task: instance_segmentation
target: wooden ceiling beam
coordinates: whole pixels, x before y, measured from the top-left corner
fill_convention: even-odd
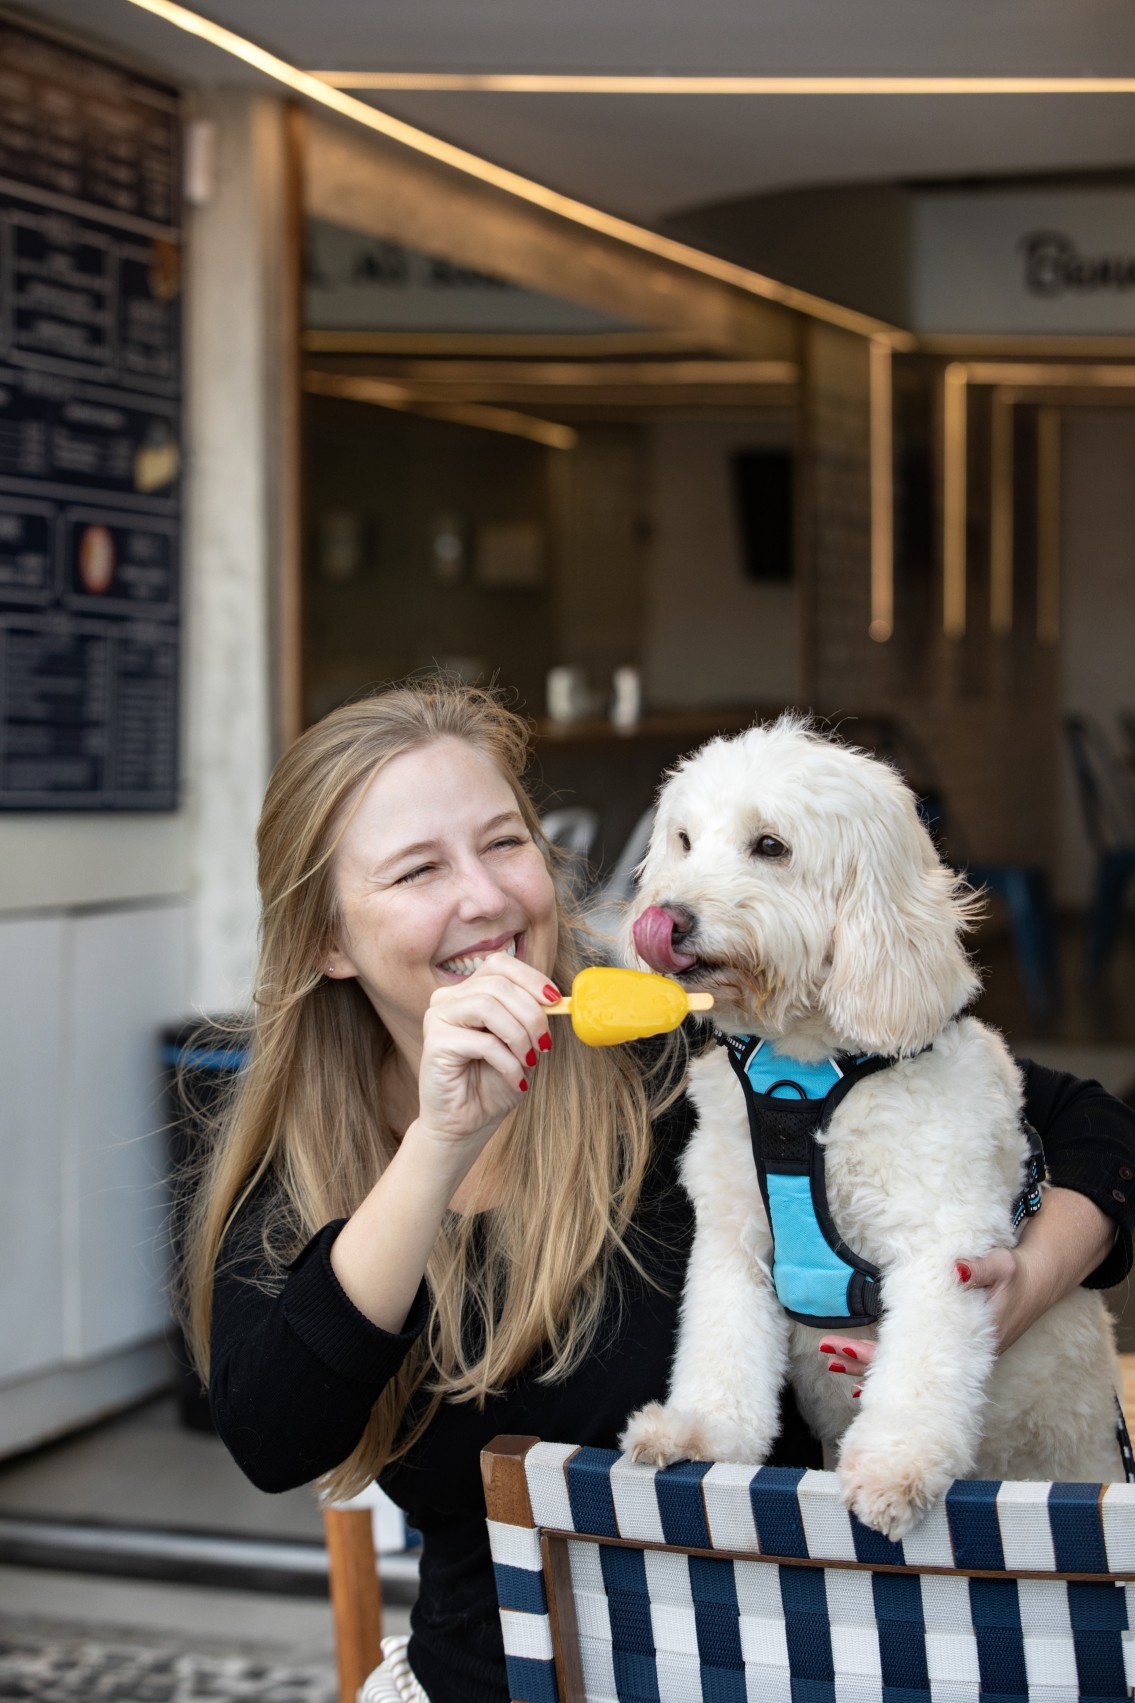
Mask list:
[[[624,319],[636,326],[695,337],[701,345],[725,355],[793,360],[797,349],[797,315],[784,306],[523,201],[395,145],[312,114],[305,167],[307,213],[353,230],[398,243]]]

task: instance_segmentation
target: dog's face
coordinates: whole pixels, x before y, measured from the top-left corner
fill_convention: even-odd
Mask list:
[[[785,718],[730,739],[716,739],[682,763],[663,787],[633,913],[633,950],[648,967],[715,994],[714,1022],[721,1028],[793,1041],[804,1051],[841,1050],[904,1054],[921,1049],[973,996],[979,985],[959,941],[973,908],[953,874],[942,866],[915,809],[913,796],[890,767],[808,731],[797,719]]]

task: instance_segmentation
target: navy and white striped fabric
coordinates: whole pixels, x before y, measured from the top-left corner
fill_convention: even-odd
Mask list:
[[[535,1528],[674,1548],[630,1548],[575,1538],[568,1545],[587,1703],[918,1703],[1068,1703],[1130,1697],[1135,1681],[1135,1505],[1135,1486],[958,1481],[902,1544],[893,1544],[860,1524],[843,1506],[834,1474],[796,1469],[684,1462],[660,1471],[609,1451],[538,1442],[524,1459]],[[538,1530],[489,1522],[512,1698],[521,1703],[558,1703]],[[681,1550],[728,1551],[733,1555],[683,1554]]]

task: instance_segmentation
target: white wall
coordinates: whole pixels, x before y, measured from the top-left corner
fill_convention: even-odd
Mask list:
[[[159,1341],[167,1320],[165,1235],[166,1115],[158,1042],[159,1027],[184,1017],[188,907],[184,900],[84,912],[35,914],[0,918],[0,1077],[4,1082],[2,1141],[5,1182],[0,1199],[0,1454],[38,1440],[143,1393],[169,1374]]]
[[[1072,712],[1092,714],[1118,744],[1117,711],[1135,711],[1135,409],[1068,410],[1064,412],[1062,425],[1060,715]],[[1094,861],[1083,825],[1067,753],[1062,757],[1058,895],[1063,902],[1084,905],[1091,895]]]
[[[735,450],[791,444],[791,423],[780,416],[756,416],[751,422],[670,421],[648,428],[652,492],[650,508],[653,530],[647,586],[643,670],[646,701],[654,706],[682,707],[756,704],[763,706],[794,702],[799,688],[799,595],[794,585],[760,584],[744,579],[740,530],[730,478],[730,457]]]

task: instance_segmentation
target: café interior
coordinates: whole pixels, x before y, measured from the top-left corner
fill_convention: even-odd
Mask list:
[[[450,38],[428,40],[402,7],[393,59],[362,43],[347,7],[329,6],[322,42],[289,4],[264,28],[277,51],[249,64],[257,8],[234,3],[199,50],[230,55],[238,97],[277,102],[280,249],[271,305],[274,471],[266,500],[274,545],[268,659],[275,750],[341,702],[375,685],[432,669],[501,688],[534,726],[533,785],[550,834],[576,856],[575,891],[601,933],[630,895],[660,775],[706,739],[791,710],[897,765],[941,850],[989,899],[973,945],[985,982],[976,1010],[1023,1051],[1135,1099],[1135,480],[1135,170],[1122,124],[1135,90],[1030,89],[1020,40],[967,47],[965,28],[895,45],[881,4],[860,48],[820,0],[802,10],[837,33],[815,89],[771,87],[813,63],[787,20],[758,63],[738,49],[736,19],[709,17],[705,44],[665,6],[673,90],[643,93],[645,8],[616,3],[634,50],[588,6],[593,45],[564,27],[546,51],[519,20],[513,47],[447,12]],[[14,1616],[41,1617],[68,1649],[121,1636],[184,1648],[205,1617],[214,1645],[308,1675],[312,1702],[336,1697],[318,1511],[303,1491],[269,1501],[243,1484],[217,1444],[190,1379],[175,1370],[164,1388],[123,1412],[0,1462],[0,1572]],[[187,73],[186,194],[205,196],[234,107],[212,84]],[[413,1535],[397,1529],[381,1560],[389,1626],[402,1625],[414,1588]],[[34,7],[53,29],[82,28],[121,50],[119,6]],[[1047,43],[1052,70],[1074,84],[1084,60],[1072,27]],[[548,71],[512,92],[483,78],[494,48],[505,68]],[[1098,48],[1097,73],[1135,68],[1135,36]],[[975,86],[997,52],[1022,87],[1002,93]],[[732,52],[753,86],[713,90]],[[916,64],[929,86],[875,91]],[[159,19],[170,65],[178,61],[174,24]],[[974,88],[946,89],[959,63]]]

